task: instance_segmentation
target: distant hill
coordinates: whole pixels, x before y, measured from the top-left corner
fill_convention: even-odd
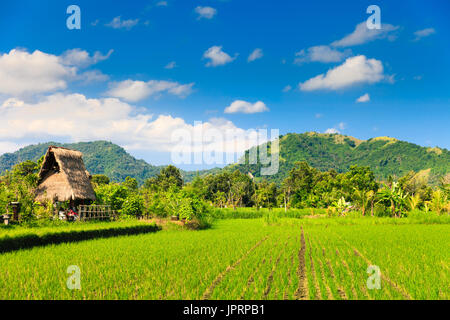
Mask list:
[[[290,133],[280,137],[280,167],[277,175],[264,177],[270,181],[281,182],[287,175],[297,161],[307,161],[311,166],[323,171],[334,169],[338,172],[347,171],[351,165],[368,166],[372,169],[379,180],[386,180],[389,175],[399,178],[411,170],[418,172],[429,168],[429,183],[437,183],[439,176],[450,175],[450,153],[447,149],[422,147],[418,145],[388,137],[379,137],[366,140],[360,140],[353,137],[337,134],[324,134],[313,132],[308,132],[301,134]],[[224,170],[233,170],[238,169],[243,172],[251,172],[256,179],[260,178],[260,165],[233,164],[224,168]]]
[[[430,183],[437,183],[439,176],[450,175],[450,153],[447,149],[422,147],[418,145],[388,137],[379,137],[366,140],[361,140],[348,136],[337,134],[324,134],[312,132],[300,134],[291,133],[280,137],[280,165],[279,172],[272,176],[265,176],[267,180],[281,183],[297,161],[306,161],[312,166],[323,171],[334,169],[338,172],[347,171],[351,165],[369,166],[379,180],[386,180],[389,175],[399,178],[411,170],[418,172],[425,169],[429,176]],[[142,160],[138,160],[126,152],[122,147],[106,141],[87,142],[63,144],[52,142],[27,146],[13,153],[8,153],[0,156],[0,173],[18,163],[27,160],[38,160],[46,151],[51,144],[81,151],[88,171],[92,174],[105,174],[115,181],[122,181],[128,176],[134,177],[142,184],[147,178],[155,176],[163,166],[153,166]],[[220,172],[221,170],[232,171],[237,169],[245,173],[250,172],[257,179],[261,179],[260,170],[261,165],[237,164],[231,164],[222,169],[217,168],[200,171],[182,171],[185,181],[191,181],[197,174],[201,175]]]
[[[83,154],[83,159],[87,169],[92,174],[104,174],[114,181],[122,181],[128,176],[134,177],[141,183],[149,177],[155,176],[159,172],[162,167],[150,165],[143,160],[138,160],[125,151],[122,147],[107,141],[95,141],[93,142],[67,143],[63,144],[55,142],[51,142],[27,146],[13,153],[6,153],[0,157],[0,172],[11,169],[17,163],[27,160],[37,161],[40,157],[46,153],[48,146],[54,145],[81,151]]]

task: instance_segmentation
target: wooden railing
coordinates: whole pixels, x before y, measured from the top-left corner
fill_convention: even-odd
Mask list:
[[[114,220],[116,217],[116,212],[110,208],[112,207],[108,205],[81,205],[78,208],[79,221],[94,220]]]

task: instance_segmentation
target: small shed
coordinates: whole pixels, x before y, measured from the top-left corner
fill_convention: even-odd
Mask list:
[[[70,201],[72,205],[85,204],[95,200],[95,193],[91,184],[91,177],[89,173],[86,169],[83,161],[81,152],[61,147],[50,146],[47,151],[40,171],[38,185],[36,189],[36,201],[42,202],[47,201],[61,202]]]

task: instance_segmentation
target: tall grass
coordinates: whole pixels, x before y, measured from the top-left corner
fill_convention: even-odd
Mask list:
[[[252,219],[263,218],[269,214],[272,216],[280,218],[303,218],[306,216],[322,215],[326,213],[326,209],[307,208],[305,209],[289,209],[285,212],[285,208],[274,208],[272,209],[262,208],[258,210],[254,208],[236,208],[235,210],[232,208],[215,208],[212,212],[212,217],[219,219]]]

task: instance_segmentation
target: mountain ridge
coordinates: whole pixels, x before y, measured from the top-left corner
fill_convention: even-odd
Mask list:
[[[440,176],[449,175],[450,152],[446,148],[433,147],[426,147],[389,137],[376,137],[365,140],[341,134],[330,134],[313,132],[291,133],[280,135],[280,165],[279,172],[273,176],[262,177],[260,174],[261,164],[254,165],[234,163],[224,167],[197,171],[182,171],[185,180],[190,181],[197,175],[202,175],[224,171],[232,171],[237,169],[245,173],[250,172],[257,180],[265,178],[270,181],[281,183],[295,163],[299,161],[306,161],[312,166],[322,171],[333,169],[339,172],[347,171],[351,165],[370,166],[379,180],[385,180],[390,175],[398,177],[403,175],[412,170],[417,172],[423,170],[430,169],[430,179],[435,183]],[[123,148],[109,141],[100,140],[89,142],[65,143],[49,142],[26,146],[12,153],[6,153],[0,156],[0,173],[10,169],[17,163],[27,160],[37,161],[46,151],[49,145],[55,145],[78,150],[83,153],[86,167],[91,174],[104,174],[114,181],[123,181],[128,175],[135,178],[142,184],[146,179],[155,176],[163,166],[154,166],[143,160],[136,159]],[[270,142],[254,148],[270,147]],[[248,150],[243,157],[248,157]]]

